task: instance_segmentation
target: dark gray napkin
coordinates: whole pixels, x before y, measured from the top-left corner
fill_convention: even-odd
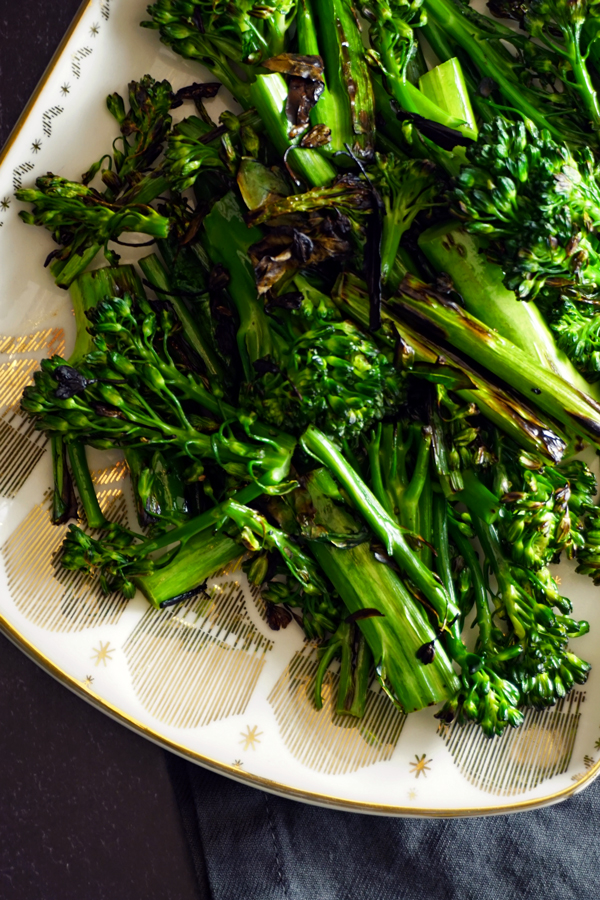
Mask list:
[[[171,768],[190,845],[200,879],[207,879],[212,900],[432,900],[592,900],[600,894],[600,778],[575,798],[548,808],[512,815],[467,819],[394,819],[328,810],[277,797],[237,783],[173,757]]]

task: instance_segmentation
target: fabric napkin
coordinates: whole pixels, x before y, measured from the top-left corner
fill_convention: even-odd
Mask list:
[[[324,809],[271,795],[243,785],[171,756],[169,765],[203,896],[216,900],[433,900],[592,900],[600,895],[600,778],[574,798],[550,807],[522,813],[481,818],[429,819],[388,818]]]

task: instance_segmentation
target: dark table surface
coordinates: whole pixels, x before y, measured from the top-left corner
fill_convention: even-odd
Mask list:
[[[186,900],[201,900],[209,895],[197,884],[168,770],[169,757],[162,750],[109,719],[59,685],[4,638],[0,639],[0,900]],[[44,0],[0,0],[0,147],[4,143],[79,6],[81,0],[61,0],[52,4]]]

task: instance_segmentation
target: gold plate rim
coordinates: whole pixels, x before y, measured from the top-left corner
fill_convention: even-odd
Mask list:
[[[96,696],[42,653],[0,613],[0,632],[46,672],[82,699],[120,723],[164,748],[211,770],[245,784],[285,797],[318,805],[359,813],[418,818],[442,818],[475,817],[521,812],[541,808],[568,799],[589,784],[600,772],[600,760],[591,767],[582,779],[559,791],[542,797],[499,806],[456,808],[441,810],[370,803],[301,789],[245,772],[199,753],[183,744],[173,741],[149,726],[131,717],[118,707],[106,700]],[[40,94],[48,81],[72,35],[93,0],[83,0],[66,32],[0,152],[1,167],[28,118]]]
[[[92,4],[94,0],[83,0],[68,28],[52,56],[48,64],[28,101],[8,136],[6,142],[0,149],[0,166],[2,165],[31,112],[39,96],[49,79],[73,33],[86,11]]]
[[[521,812],[543,807],[568,799],[593,780],[600,771],[600,760],[587,771],[585,777],[555,793],[541,797],[500,806],[494,806],[441,809],[419,808],[370,803],[302,789],[246,772],[241,773],[236,767],[208,757],[181,743],[172,740],[149,726],[132,717],[111,702],[94,695],[78,681],[42,653],[0,613],[0,631],[45,671],[81,698],[122,724],[159,745],[213,771],[254,787],[285,797],[314,804],[350,811],[387,816],[400,816],[418,818],[444,818],[477,817]]]

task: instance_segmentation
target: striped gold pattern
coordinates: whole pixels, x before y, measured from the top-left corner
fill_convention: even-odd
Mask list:
[[[86,573],[66,571],[60,567],[60,552],[66,529],[52,525],[48,505],[36,505],[2,547],[10,593],[17,608],[38,626],[51,631],[72,632],[102,624],[110,624],[118,622],[127,602],[122,594],[105,595],[96,580]],[[99,502],[106,516],[113,521],[125,522],[127,513],[122,490],[110,489],[98,493]]]
[[[192,728],[244,712],[265,663],[266,654],[273,648],[273,642],[262,635],[250,620],[245,602],[244,593],[237,580],[210,587],[209,593],[188,601],[172,609],[148,610],[125,643],[124,648],[136,694],[145,708],[160,721],[176,727]]]
[[[45,452],[46,438],[44,434],[35,430],[33,424],[24,420],[19,416],[12,413],[5,418],[0,416],[0,497],[13,498],[23,486],[37,464]]]
[[[0,353],[10,355],[44,351],[44,356],[63,355],[65,351],[65,337],[63,328],[50,328],[22,336],[0,336]]]
[[[37,359],[16,357],[0,364],[0,496],[11,498],[17,494],[43,455],[46,442],[45,434],[36,431],[30,421],[19,414],[19,402],[24,387],[31,381],[33,373],[40,365]],[[0,354],[11,356],[25,353],[62,354],[65,349],[65,338],[63,328],[50,328],[19,337],[0,336]]]
[[[309,644],[295,654],[291,662],[272,690],[268,698],[274,710],[281,734],[288,750],[307,767],[326,774],[338,774],[352,772],[369,765],[391,759],[407,717],[396,709],[382,692],[370,689],[364,718],[358,721],[350,717],[336,715],[335,708],[339,675],[330,669],[326,674],[323,685],[323,707],[320,711],[315,708],[313,698],[314,683],[318,662],[315,646]]]
[[[547,779],[566,772],[570,763],[580,717],[580,707],[586,692],[573,691],[549,710],[527,710],[522,727],[515,729],[507,728],[501,737],[490,739],[485,737],[478,726],[472,723],[462,726],[456,724],[442,729],[441,733],[457,767],[470,783],[491,794],[510,796],[531,790]]]

